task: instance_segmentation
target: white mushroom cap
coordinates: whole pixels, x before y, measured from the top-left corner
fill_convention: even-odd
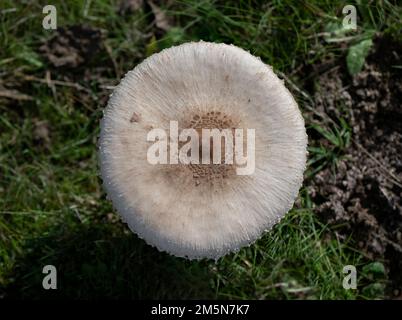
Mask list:
[[[167,49],[148,58],[129,72],[113,92],[101,123],[100,148],[100,159],[101,173],[107,193],[116,209],[134,232],[150,244],[177,256],[192,258],[218,258],[253,242],[282,218],[292,207],[302,182],[306,161],[307,137],[302,116],[293,97],[269,66],[251,54],[233,45],[199,42],[185,44]],[[169,132],[169,120],[177,120],[181,128],[198,127],[195,120],[204,117],[203,125],[216,124],[255,129],[255,171],[252,175],[220,174],[213,175],[214,168],[205,171],[201,166],[150,164],[147,160],[147,151],[150,145],[146,137],[151,128],[162,128]]]

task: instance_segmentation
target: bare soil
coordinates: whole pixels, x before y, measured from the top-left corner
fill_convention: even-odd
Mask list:
[[[77,25],[73,26],[61,28],[57,30],[56,35],[42,45],[40,49],[43,55],[47,58],[51,65],[55,67],[74,68],[87,64],[100,50],[102,46],[102,34],[100,30],[90,27],[82,25]]]
[[[316,82],[318,86],[314,98],[317,109],[334,119],[345,118],[352,128],[352,142],[334,172],[331,168],[326,168],[314,176],[309,187],[310,194],[317,205],[316,212],[324,222],[339,226],[337,233],[340,238],[352,237],[368,258],[384,262],[390,281],[386,293],[392,298],[400,298],[402,293],[402,124],[402,57],[402,46],[386,38],[377,38],[370,54],[362,71],[354,77],[347,76],[345,67],[335,67],[321,74]]]

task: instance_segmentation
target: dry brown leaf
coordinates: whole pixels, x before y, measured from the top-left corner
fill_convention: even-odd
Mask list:
[[[141,9],[143,5],[144,1],[142,0],[122,0],[120,3],[118,12],[122,15],[124,14],[133,13]]]
[[[165,11],[158,7],[153,1],[149,0],[147,2],[151,8],[153,13],[155,17],[155,23],[158,28],[162,30],[167,31],[171,29],[172,27],[172,23],[170,18],[166,15]]]
[[[49,147],[50,143],[50,134],[49,125],[47,121],[45,120],[39,120],[35,118],[33,121],[34,128],[33,129],[33,139],[46,147]]]

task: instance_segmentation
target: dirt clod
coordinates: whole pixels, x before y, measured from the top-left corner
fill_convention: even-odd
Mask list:
[[[94,28],[81,25],[78,25],[65,28],[58,28],[56,35],[42,45],[39,49],[42,53],[54,67],[58,67],[75,68],[89,62],[100,49],[102,41],[102,35],[100,30]]]

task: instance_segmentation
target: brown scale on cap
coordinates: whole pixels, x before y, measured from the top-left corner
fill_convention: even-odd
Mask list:
[[[203,183],[209,183],[210,185],[219,184],[223,184],[224,180],[236,173],[234,164],[225,164],[225,140],[221,138],[221,159],[220,164],[213,164],[213,138],[210,139],[210,164],[202,164],[202,129],[217,129],[221,130],[226,129],[231,129],[233,138],[233,148],[234,146],[234,136],[235,128],[238,128],[239,121],[234,118],[219,111],[209,111],[211,112],[193,114],[190,120],[184,121],[188,125],[184,128],[192,128],[196,130],[199,136],[199,150],[200,164],[190,164],[186,166],[192,173],[194,184],[197,186]],[[234,149],[231,151],[234,157]]]

